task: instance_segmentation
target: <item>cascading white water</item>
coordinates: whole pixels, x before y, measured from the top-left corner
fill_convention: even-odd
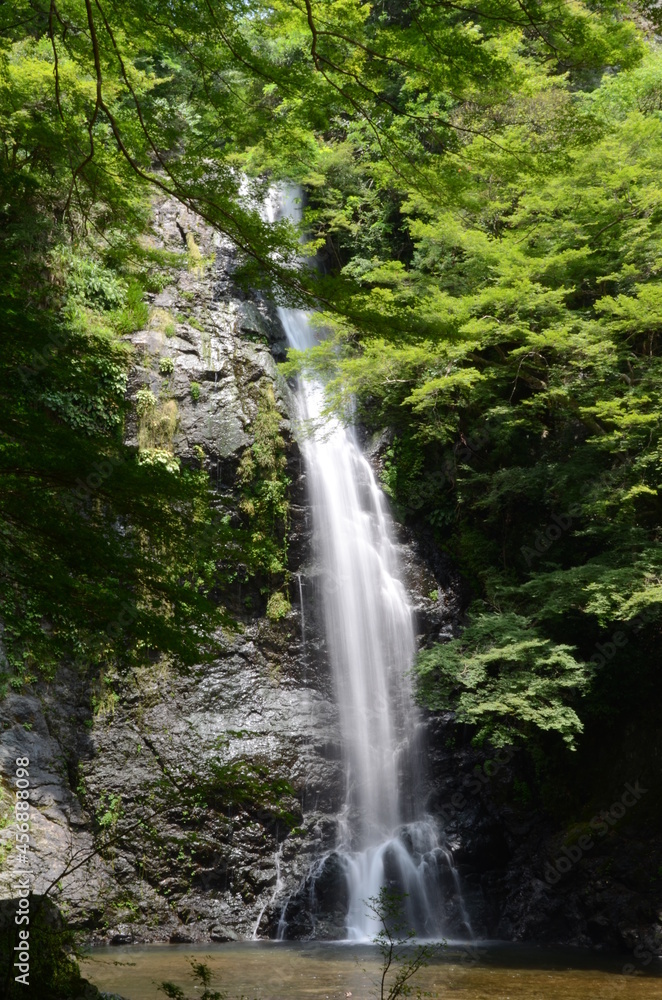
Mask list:
[[[416,648],[412,612],[403,583],[389,511],[370,464],[362,453],[352,430],[323,415],[324,393],[321,384],[304,379],[299,382],[297,398],[303,430],[301,445],[307,472],[317,558],[322,576],[325,629],[339,707],[347,785],[345,807],[340,819],[338,851],[345,861],[349,897],[347,937],[363,940],[372,938],[380,927],[365,902],[376,897],[385,883],[395,884],[405,894],[408,923],[420,933],[431,935],[442,933],[436,871],[443,852],[434,823],[422,815],[416,793],[417,769],[414,751],[418,721],[409,674]],[[290,347],[303,351],[318,342],[305,311],[279,308],[279,315]],[[298,220],[300,211],[293,189],[273,191],[266,210],[272,219],[285,216]]]

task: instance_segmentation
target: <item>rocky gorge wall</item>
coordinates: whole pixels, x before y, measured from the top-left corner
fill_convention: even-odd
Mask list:
[[[291,897],[289,936],[337,936],[342,928],[341,874],[330,865],[316,885],[316,913],[309,904],[311,865],[334,848],[337,817],[345,792],[337,714],[325,653],[321,611],[324,594],[313,558],[304,471],[289,418],[291,399],[275,363],[285,354],[284,337],[273,308],[258,295],[246,297],[233,286],[233,247],[176,203],[164,200],[155,205],[155,244],[181,256],[185,266],[173,269],[172,282],[152,298],[149,327],[130,336],[136,355],[128,392],[135,404],[149,391],[160,420],[156,443],[164,454],[206,469],[225,508],[239,505],[237,471],[244,451],[252,445],[261,390],[272,388],[286,445],[290,519],[288,557],[290,610],[276,618],[267,616],[265,595],[240,576],[230,601],[241,628],[223,635],[224,652],[217,660],[183,674],[162,659],[122,677],[62,668],[54,683],[11,694],[0,705],[0,768],[7,789],[16,756],[30,756],[37,893],[46,889],[72,925],[93,941],[217,941],[275,934],[283,903]],[[477,937],[535,940],[661,951],[662,917],[648,873],[652,840],[636,842],[619,828],[582,856],[556,883],[546,878],[547,869],[575,840],[526,800],[527,764],[520,755],[479,752],[448,717],[425,718],[429,807],[446,828]],[[459,620],[465,592],[453,568],[432,545],[401,530],[402,557],[421,645],[451,635]],[[194,777],[215,761],[227,768],[241,761],[267,770],[271,778],[290,781],[295,795],[285,803],[296,821],[291,831],[274,810],[238,805],[204,808],[194,793]],[[144,430],[137,408],[127,423],[127,442],[138,449]],[[365,442],[372,463],[379,465],[384,441]]]
[[[250,935],[277,885],[274,860],[283,832],[273,817],[261,818],[242,810],[204,810],[187,799],[185,786],[209,759],[255,762],[292,783],[298,798],[290,807],[307,815],[301,833],[290,843],[292,856],[304,855],[327,831],[326,813],[333,813],[339,786],[337,739],[335,709],[324,682],[310,679],[302,649],[301,617],[297,608],[277,622],[249,609],[252,593],[242,595],[239,583],[235,602],[242,613],[238,631],[226,634],[222,659],[184,675],[161,661],[123,677],[93,677],[63,668],[53,684],[10,696],[0,705],[0,761],[8,780],[15,756],[28,755],[31,763],[34,856],[38,861],[36,892],[56,881],[50,892],[73,926],[106,941],[224,939]],[[148,328],[130,336],[135,358],[127,392],[134,402],[150,392],[159,454],[206,467],[219,494],[232,502],[240,457],[251,444],[260,386],[273,385],[288,449],[291,513],[290,560],[295,574],[308,549],[303,479],[287,419],[287,389],[278,381],[273,355],[283,351],[271,312],[264,303],[244,298],[231,288],[232,248],[174,202],[164,201],[155,206],[155,244],[181,256],[185,266],[173,269],[172,283],[152,298]],[[127,425],[127,442],[137,448],[143,429],[136,410]],[[99,833],[120,845],[95,853]],[[68,867],[89,855],[85,864],[70,873]]]
[[[223,635],[224,655],[213,663],[182,674],[162,659],[120,677],[108,671],[102,678],[64,666],[53,683],[8,696],[0,706],[0,765],[8,787],[16,756],[30,757],[33,854],[36,864],[35,892],[48,892],[72,925],[97,942],[218,940],[274,934],[283,902],[303,882],[312,862],[333,847],[344,788],[337,715],[326,663],[319,602],[324,598],[312,557],[304,472],[288,418],[289,390],[278,375],[275,360],[285,357],[283,334],[272,307],[258,296],[247,298],[232,285],[233,247],[173,201],[161,201],[155,205],[155,245],[181,256],[185,266],[173,269],[171,284],[151,297],[149,327],[129,336],[135,352],[127,395],[136,404],[126,424],[127,443],[137,448],[145,444],[140,401],[150,400],[151,445],[163,461],[171,457],[207,470],[224,507],[240,506],[237,472],[242,455],[253,444],[253,426],[265,385],[272,388],[286,445],[290,520],[288,543],[291,609],[282,617],[268,617],[260,590],[240,578],[229,602],[240,627]],[[293,832],[269,809],[202,807],[190,793],[192,782],[210,760],[228,768],[240,760],[290,783],[296,797],[284,803],[297,821]],[[410,549],[407,566],[428,615],[440,625],[445,614],[427,595],[437,583]],[[329,935],[342,929],[341,913],[327,920]]]

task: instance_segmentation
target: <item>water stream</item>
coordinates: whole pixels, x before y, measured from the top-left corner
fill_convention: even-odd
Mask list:
[[[416,737],[419,725],[410,676],[416,646],[412,611],[405,588],[390,513],[371,466],[359,447],[354,430],[323,414],[324,392],[321,384],[302,378],[297,389],[297,405],[313,522],[315,556],[321,573],[325,632],[339,709],[346,780],[345,804],[338,821],[338,851],[345,866],[349,899],[346,932],[350,940],[372,939],[380,925],[366,904],[387,884],[404,895],[408,925],[420,935],[437,936],[444,934],[438,876],[440,867],[453,872],[455,892],[460,890],[451,855],[431,818],[425,815],[420,794],[420,755]],[[301,351],[314,346],[318,337],[305,311],[279,308],[279,315],[289,345]],[[294,190],[287,189],[273,193],[267,209],[272,218],[287,216],[298,221],[300,212]],[[468,917],[464,912],[464,933],[471,935]]]

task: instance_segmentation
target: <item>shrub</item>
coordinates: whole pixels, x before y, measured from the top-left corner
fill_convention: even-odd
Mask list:
[[[286,595],[280,591],[276,591],[270,597],[267,604],[266,614],[273,622],[281,619],[287,615],[291,608],[290,602]]]
[[[156,398],[154,394],[147,386],[143,386],[138,391],[136,395],[136,411],[141,418],[156,406]]]

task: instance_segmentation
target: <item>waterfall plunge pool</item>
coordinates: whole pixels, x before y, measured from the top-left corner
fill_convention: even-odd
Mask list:
[[[165,995],[157,990],[157,984],[168,979],[181,987],[188,998],[200,995],[190,976],[189,958],[207,963],[215,977],[212,988],[227,992],[229,1000],[244,996],[250,1000],[340,1000],[351,995],[352,1000],[369,1000],[380,995],[375,985],[381,968],[380,957],[374,946],[327,942],[275,942],[261,941],[222,944],[98,947],[88,953],[81,964],[83,974],[102,990],[117,993],[129,1000],[157,1000]],[[433,964],[420,971],[414,981],[433,998],[459,997],[465,1000],[547,1000],[658,1000],[662,994],[662,963],[655,961],[645,968],[628,954],[608,955],[587,950],[483,942],[477,946],[447,945]]]

